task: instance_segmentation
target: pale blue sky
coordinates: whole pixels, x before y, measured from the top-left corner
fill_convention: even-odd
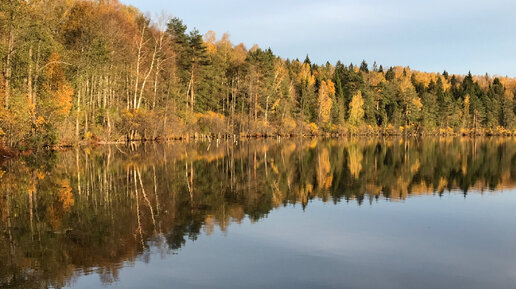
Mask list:
[[[452,73],[464,74],[470,70],[475,74],[492,74],[516,76],[516,0],[391,0],[317,0],[258,0],[254,1],[232,0],[196,0],[180,1],[146,0],[120,0],[126,4],[130,4],[151,15],[156,15],[163,11],[182,19],[189,29],[196,27],[202,34],[212,29],[220,36],[227,31],[235,44],[242,42],[249,48],[255,43],[265,48],[270,47],[276,54],[286,58],[304,59],[307,53],[315,63],[335,62],[340,59],[347,64],[351,62],[358,64],[364,58],[371,66],[374,60],[385,66],[406,65],[419,70],[441,72],[445,69]]]

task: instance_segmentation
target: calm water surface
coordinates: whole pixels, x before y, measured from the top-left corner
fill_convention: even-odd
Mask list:
[[[133,146],[111,146],[62,152],[35,154],[0,164],[0,288],[358,288],[516,288],[516,139],[369,139],[315,140],[306,139],[258,140],[241,142],[152,144]]]

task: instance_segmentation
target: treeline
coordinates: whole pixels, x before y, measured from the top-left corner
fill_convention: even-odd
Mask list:
[[[189,30],[180,19],[163,16],[151,19],[133,7],[123,5],[114,0],[95,1],[63,0],[9,0],[0,2],[0,55],[1,59],[0,92],[0,133],[3,143],[13,147],[26,147],[53,144],[71,144],[88,141],[120,141],[140,139],[173,138],[206,135],[232,136],[346,134],[514,134],[516,126],[514,94],[516,90],[516,80],[505,77],[449,75],[446,71],[442,73],[424,73],[405,67],[370,66],[364,61],[359,66],[340,63],[320,65],[312,63],[308,57],[303,61],[279,58],[269,49],[232,44],[227,33],[219,38],[211,31],[202,36],[196,29]]]

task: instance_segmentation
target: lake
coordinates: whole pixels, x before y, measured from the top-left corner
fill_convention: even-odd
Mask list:
[[[0,288],[417,288],[516,288],[516,138],[368,138],[324,139],[293,138],[189,143],[113,145],[56,152],[37,152],[0,164]]]

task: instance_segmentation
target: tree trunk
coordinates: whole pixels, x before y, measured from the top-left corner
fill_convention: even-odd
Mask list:
[[[11,14],[10,25],[9,23],[8,41],[7,54],[6,58],[5,79],[5,108],[9,110],[10,94],[10,83],[12,71],[11,64],[11,59],[14,47],[14,34],[13,21],[13,17]]]
[[[258,92],[255,92],[254,97],[254,119],[255,123],[257,121],[258,107]]]
[[[231,131],[233,135],[234,133],[234,120],[235,114],[236,96],[234,84],[234,78],[232,81],[232,87],[231,98],[232,96],[231,103]]]
[[[145,77],[141,86],[139,99],[138,100],[137,107],[135,108],[139,109],[140,108],[143,97],[144,89],[147,81],[153,69],[157,51],[157,44],[155,44],[154,51],[153,53],[150,67]]]
[[[162,61],[164,60],[157,58],[156,61],[156,69],[154,83],[153,100],[153,104],[152,109],[155,109],[156,105],[157,90],[158,84],[158,79]],[[160,34],[158,50],[160,52],[162,52],[163,43],[164,33],[165,32],[161,31]]]
[[[33,91],[32,76],[32,54],[33,56],[32,44],[29,48],[28,67],[27,88],[27,100],[30,113],[30,117],[32,125],[33,135],[34,133],[35,122],[34,115],[34,106],[32,102],[33,97],[32,96]]]
[[[41,40],[39,40],[38,43],[35,67],[34,74],[35,72],[33,86],[31,96],[32,109],[31,116],[33,133],[35,134],[37,129],[36,122],[37,97],[37,88],[39,77],[39,65],[41,53]]]
[[[268,120],[268,112],[269,100],[269,96],[267,96],[266,99],[266,103],[265,118],[266,123]]]
[[[186,93],[186,97],[185,114],[185,119],[188,120],[189,103],[190,102],[189,95],[191,91],[192,79],[190,79]]]
[[[137,54],[136,71],[136,75],[134,92],[133,105],[133,109],[136,109],[137,107],[138,88],[139,84],[139,76],[140,70],[141,54],[142,50],[144,41],[145,25],[143,25],[142,30],[141,37],[137,47]]]
[[[80,113],[81,95],[81,89],[79,89],[77,95],[77,103],[76,120],[76,129],[75,134],[77,143],[79,140],[79,134],[80,136],[79,127],[79,121]]]
[[[194,65],[192,65],[191,72],[191,81],[190,79],[191,85],[191,95],[190,93],[191,101],[191,107],[190,107],[192,115],[193,115],[194,109],[195,98],[194,85]]]

